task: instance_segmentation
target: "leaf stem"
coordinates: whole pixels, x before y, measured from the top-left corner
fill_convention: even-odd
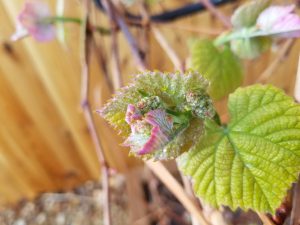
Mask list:
[[[225,27],[230,29],[232,26],[232,25],[229,18],[222,13],[222,12],[218,10],[210,0],[199,0],[200,4],[202,3],[211,13],[213,15],[221,21]]]
[[[66,17],[60,16],[57,16],[53,17],[49,17],[43,20],[42,22],[55,24],[56,23],[75,23],[81,25],[83,22],[83,20],[79,18],[73,17]],[[99,26],[95,26],[91,25],[90,29],[93,31],[96,31],[102,34],[109,35],[107,34],[111,34],[111,30],[107,28]]]
[[[53,17],[50,17],[46,19],[50,21],[49,22],[55,23],[57,22],[61,22],[65,23],[69,22],[74,23],[81,24],[83,23],[82,19],[73,17],[68,17],[57,16]]]
[[[234,40],[243,39],[248,39],[258,37],[269,36],[273,36],[285,34],[285,35],[291,33],[296,32],[300,30],[299,28],[293,28],[289,30],[281,31],[263,31],[254,26],[254,27],[249,28],[245,28],[237,31],[227,32],[217,38],[216,38],[214,42],[215,46],[220,46],[226,44],[226,43]]]

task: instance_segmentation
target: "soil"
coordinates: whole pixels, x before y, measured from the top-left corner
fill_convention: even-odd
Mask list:
[[[33,200],[23,200],[12,206],[4,208],[0,208],[0,225],[99,225],[103,224],[102,219],[102,212],[103,192],[100,183],[95,181],[87,181],[87,182],[71,191],[58,193],[44,193]],[[164,185],[157,180],[154,180],[155,185],[147,183],[143,185],[145,195],[145,199],[148,203],[149,213],[149,225],[191,225],[191,219],[189,214]],[[128,199],[124,191],[126,189],[124,176],[118,175],[111,178],[111,204],[113,225],[134,225],[129,223]],[[261,225],[260,221],[254,212],[250,212],[246,213],[240,210],[233,212],[226,208],[223,211],[223,216],[231,225]]]

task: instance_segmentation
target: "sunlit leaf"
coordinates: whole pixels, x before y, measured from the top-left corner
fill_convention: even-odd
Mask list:
[[[228,106],[230,112],[231,120],[228,126],[221,127],[211,122],[206,122],[206,133],[198,144],[190,151],[181,157],[179,161],[184,173],[192,177],[196,194],[207,202],[216,207],[227,205],[234,209],[239,207],[246,210],[250,208],[257,211],[274,213],[275,209],[280,205],[292,183],[296,181],[300,170],[300,105],[296,104],[293,99],[287,96],[280,90],[271,86],[254,85],[246,88],[239,88],[234,94],[230,95]]]

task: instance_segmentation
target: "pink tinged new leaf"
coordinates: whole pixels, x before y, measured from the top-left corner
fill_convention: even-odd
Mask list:
[[[147,113],[146,116],[145,120],[154,127],[157,126],[166,134],[170,134],[172,130],[173,126],[173,122],[172,118],[168,116],[164,110],[160,109],[155,109],[157,110],[153,110]]]
[[[55,35],[54,27],[49,20],[51,16],[50,11],[47,5],[44,3],[40,1],[27,1],[24,6],[23,10],[19,13],[18,19],[19,25],[17,25],[17,29],[16,33],[12,36],[12,40],[18,40],[19,36],[21,38],[20,31],[25,30],[35,39],[38,41],[42,42],[49,41],[53,39],[54,39]]]
[[[142,114],[138,111],[140,110],[137,110],[135,106],[131,104],[129,104],[127,108],[125,120],[130,126],[134,121],[142,119]]]
[[[145,117],[141,120],[140,114],[137,120],[133,120],[131,115],[138,115],[134,106],[132,105],[128,105],[126,117],[126,122],[131,125],[131,133],[124,143],[125,146],[129,146],[135,152],[139,155],[143,155],[148,154],[161,149],[171,141],[171,135],[173,126],[173,122],[172,118],[168,117],[165,111],[161,109],[153,110],[147,113]]]
[[[160,109],[159,109],[148,112],[146,115],[145,121],[152,125],[153,127],[151,131],[151,135],[149,139],[138,153],[140,155],[148,154],[160,149],[170,142],[171,138],[171,132],[173,127],[173,123],[172,118],[168,117],[165,111]]]
[[[154,126],[151,131],[151,135],[147,142],[144,145],[138,152],[139,155],[142,155],[151,153],[164,147],[170,140],[170,139],[166,134],[162,132],[161,128],[158,126]]]
[[[257,20],[257,26],[260,30],[268,32],[270,32],[270,34],[274,34],[277,36],[291,38],[300,37],[300,18],[297,14],[293,13],[295,7],[294,5],[290,5],[288,6],[273,6],[269,7],[260,14]]]
[[[151,125],[150,125],[146,122],[143,120],[138,120],[134,122],[132,121],[130,124],[131,132],[129,137],[127,138],[123,144],[125,146],[130,147],[133,152],[138,152],[147,141],[149,138],[151,131]]]
[[[274,24],[278,23],[283,18],[289,14],[295,9],[294,5],[289,5],[291,6],[271,6],[264,10],[259,16],[257,20],[257,24],[261,30],[268,30],[273,28]]]

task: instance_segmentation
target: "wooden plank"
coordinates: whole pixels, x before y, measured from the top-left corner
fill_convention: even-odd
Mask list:
[[[23,179],[27,179],[29,183],[33,185],[32,189],[41,191],[47,188],[54,189],[55,187],[54,183],[49,175],[46,171],[44,166],[39,162],[33,154],[29,154],[29,152],[25,149],[27,146],[20,142],[16,142],[14,139],[14,136],[9,129],[6,129],[2,126],[0,129],[0,139],[1,147],[5,150],[2,153],[6,160],[16,167],[22,169],[22,173],[20,175]]]
[[[31,63],[28,63],[28,58],[20,45],[19,47],[14,49],[14,57],[9,57],[8,55],[1,51],[0,56],[2,59],[0,64],[1,72],[1,83],[11,88],[9,92],[11,95],[15,95],[21,101],[19,101],[22,106],[21,110],[26,111],[31,118],[34,124],[34,127],[40,135],[42,135],[52,152],[56,152],[55,157],[58,158],[60,167],[65,171],[76,168],[76,164],[78,165],[82,164],[74,149],[76,149],[72,139],[67,135],[68,131],[64,126],[62,121],[58,116],[54,106],[47,95],[40,82],[36,78],[36,74],[30,67]],[[88,172],[83,167],[83,171],[77,171],[84,174]],[[13,60],[15,56],[18,60]]]
[[[79,153],[94,178],[100,173],[98,171],[99,167],[95,155],[91,153],[92,149],[92,144],[90,140],[88,132],[82,116],[78,111],[79,105],[79,100],[78,95],[80,87],[80,80],[78,76],[78,69],[72,66],[77,63],[69,60],[67,54],[61,51],[61,49],[57,42],[53,42],[45,45],[40,45],[29,39],[24,41],[24,46],[37,70],[39,77],[46,88],[48,93],[66,124],[75,140],[79,150]],[[5,1],[3,3],[7,13],[9,14],[11,20],[17,17],[17,14],[22,5],[23,1]],[[61,53],[60,57],[56,57],[59,52]]]

